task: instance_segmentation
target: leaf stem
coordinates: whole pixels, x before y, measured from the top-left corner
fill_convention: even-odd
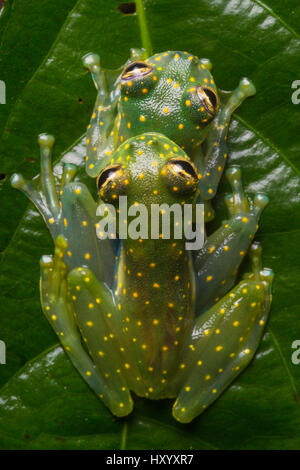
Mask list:
[[[124,421],[121,437],[120,450],[126,450],[127,441],[128,427],[127,421]]]
[[[152,49],[152,45],[149,31],[147,23],[144,5],[143,0],[135,0],[136,5],[136,9],[138,17],[140,32],[143,47],[146,51],[147,55],[147,57],[149,57],[153,54]]]

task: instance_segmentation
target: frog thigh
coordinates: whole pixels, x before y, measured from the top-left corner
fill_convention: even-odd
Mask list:
[[[44,256],[41,260],[41,276],[40,287],[42,308],[44,313],[57,335],[64,349],[70,358],[73,364],[83,378],[93,390],[104,402],[111,410],[114,415],[121,416],[126,416],[131,410],[132,406],[125,406],[121,406],[120,402],[116,407],[114,394],[112,390],[108,387],[105,376],[89,356],[82,345],[81,338],[75,320],[75,313],[68,294],[66,273],[67,269],[65,264],[62,260],[64,252],[67,248],[67,244],[65,240],[62,236],[58,236],[55,242],[55,256]],[[127,400],[129,403],[130,399],[127,392]]]
[[[68,276],[68,284],[70,291],[75,313],[75,319],[81,333],[81,335],[97,369],[105,379],[105,383],[110,397],[110,407],[113,413],[119,416],[121,411],[124,416],[132,411],[132,402],[128,386],[125,375],[126,371],[124,361],[121,356],[122,340],[121,322],[119,318],[119,313],[113,301],[112,293],[105,285],[98,281],[91,270],[83,266],[75,269],[70,272]]]
[[[184,363],[193,365],[189,368],[188,375],[184,377],[182,386],[173,408],[174,417],[181,422],[187,423],[203,412],[231,383],[251,361],[260,342],[270,307],[271,299],[271,286],[273,275],[269,269],[260,270],[259,255],[260,248],[256,245],[252,245],[252,252],[254,273],[250,275],[221,300],[197,319],[190,340],[190,344],[186,345]]]
[[[268,202],[268,198],[263,194],[256,194],[249,207],[249,201],[243,191],[241,177],[241,171],[239,167],[234,166],[227,169],[226,175],[231,185],[232,190],[232,194],[225,198],[226,203],[229,211],[229,219],[224,222],[222,226],[207,239],[202,249],[195,253],[194,264],[196,274],[197,294],[197,310],[198,314],[206,310],[226,294],[233,286],[239,267],[247,252],[251,242],[258,227],[258,222],[262,211]]]

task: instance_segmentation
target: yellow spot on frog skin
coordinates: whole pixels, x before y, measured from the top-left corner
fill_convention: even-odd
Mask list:
[[[90,282],[90,278],[89,277],[85,277],[84,281],[87,283]]]
[[[130,364],[126,363],[124,365],[126,369],[129,369],[130,368]]]
[[[137,154],[138,152],[138,155],[142,155],[143,153],[143,151],[142,150],[138,150]]]
[[[163,346],[162,349],[162,351],[167,351],[168,349],[168,347],[167,346]]]
[[[248,218],[247,217],[243,217],[242,220],[243,223],[247,223],[248,222]]]
[[[147,345],[146,344],[142,344],[141,348],[145,350],[147,347]]]
[[[186,364],[182,363],[181,365],[180,363],[180,368],[183,369],[186,367]]]
[[[190,386],[186,386],[185,389],[185,391],[189,392],[191,389],[191,387]]]
[[[157,283],[153,283],[153,287],[156,288],[160,288],[160,285]]]
[[[148,89],[147,88],[143,88],[142,91],[142,93],[147,94],[148,93]]]
[[[138,298],[138,293],[136,292],[134,292],[133,295],[134,298]]]
[[[93,322],[92,321],[88,321],[87,323],[86,321],[86,325],[90,327],[94,326],[93,325]]]
[[[125,406],[124,405],[121,401],[121,403],[119,403],[119,405],[121,408]]]
[[[222,314],[226,313],[225,312],[225,309],[221,308],[223,309],[220,309],[219,313]]]
[[[75,191],[76,194],[80,194],[81,192],[81,188],[76,188]]]
[[[238,325],[239,327],[239,322],[237,321],[236,320],[233,324],[233,326],[237,327]]]
[[[229,250],[229,246],[225,245],[227,246],[224,246],[224,251],[228,251]]]
[[[90,371],[86,371],[86,375],[89,376],[91,376],[92,375]]]
[[[104,354],[102,351],[98,351],[99,356],[102,357]]]
[[[167,114],[168,114],[169,110],[168,107],[165,107],[163,110],[164,113]]]
[[[90,309],[94,308],[94,304],[93,303],[89,303],[88,308],[89,306],[89,310]]]
[[[216,347],[216,351],[221,351],[223,348],[223,346],[219,345]]]
[[[68,219],[64,218],[64,226],[67,227],[67,223],[68,225],[67,221],[67,220]]]
[[[90,254],[88,253],[87,252],[84,256],[86,260],[89,260],[90,258]]]
[[[209,275],[211,276],[207,276],[206,281],[209,282],[213,279],[213,276]]]
[[[216,394],[214,393],[217,393],[217,390],[215,389],[213,389],[212,392],[212,393]]]
[[[179,54],[175,54],[174,57],[175,60],[178,60],[180,58]]]
[[[57,319],[56,315],[53,315],[52,314],[51,319],[55,321]]]
[[[159,324],[159,320],[155,319],[153,321],[153,325],[158,325]]]
[[[186,106],[190,107],[189,106],[191,105],[191,101],[190,100],[186,100],[185,102]]]
[[[140,115],[139,119],[141,122],[145,122],[146,121],[146,117],[142,115]]]
[[[87,226],[87,221],[84,220],[82,223],[83,226]]]
[[[178,126],[178,129],[181,130],[184,128],[184,124],[180,123]]]
[[[211,379],[211,376],[209,374],[205,376],[205,380],[207,380],[207,381]]]

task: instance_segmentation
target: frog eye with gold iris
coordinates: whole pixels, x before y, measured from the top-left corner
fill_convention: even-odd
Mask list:
[[[204,86],[198,86],[196,89],[198,98],[199,98],[202,104],[210,115],[215,115],[217,112],[219,108],[219,98],[215,91],[212,88]]]
[[[136,79],[141,78],[149,74],[153,71],[153,67],[146,63],[141,61],[134,61],[127,65],[124,69],[121,76],[122,81],[132,80]]]

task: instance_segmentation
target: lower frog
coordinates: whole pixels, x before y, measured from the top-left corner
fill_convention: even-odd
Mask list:
[[[42,191],[37,191],[18,174],[12,176],[12,185],[21,190],[32,200],[42,214],[55,240],[55,256],[43,256],[41,260],[41,298],[43,310],[66,352],[81,375],[114,415],[121,417],[129,414],[133,408],[131,392],[151,399],[174,398],[173,417],[186,424],[202,413],[223,392],[251,361],[260,342],[271,304],[272,271],[261,266],[261,248],[253,239],[261,212],[268,201],[264,194],[256,194],[253,200],[246,197],[242,188],[240,168],[233,166],[225,172],[233,192],[225,198],[230,216],[217,231],[206,239],[203,247],[193,255],[185,250],[185,238],[156,239],[130,238],[122,240],[118,254],[113,253],[109,240],[101,240],[95,229],[99,223],[96,213],[96,204],[84,184],[73,181],[77,167],[66,164],[58,194],[55,187],[50,161],[54,138],[43,133],[40,137]],[[196,166],[180,146],[161,134],[149,132],[126,140],[112,155],[109,164],[103,168],[97,178],[98,192],[103,203],[109,203],[118,208],[120,195],[128,197],[128,206],[142,204],[150,209],[151,204],[195,204],[199,199],[199,176]],[[251,257],[252,271],[233,287],[239,266],[247,251]]]

